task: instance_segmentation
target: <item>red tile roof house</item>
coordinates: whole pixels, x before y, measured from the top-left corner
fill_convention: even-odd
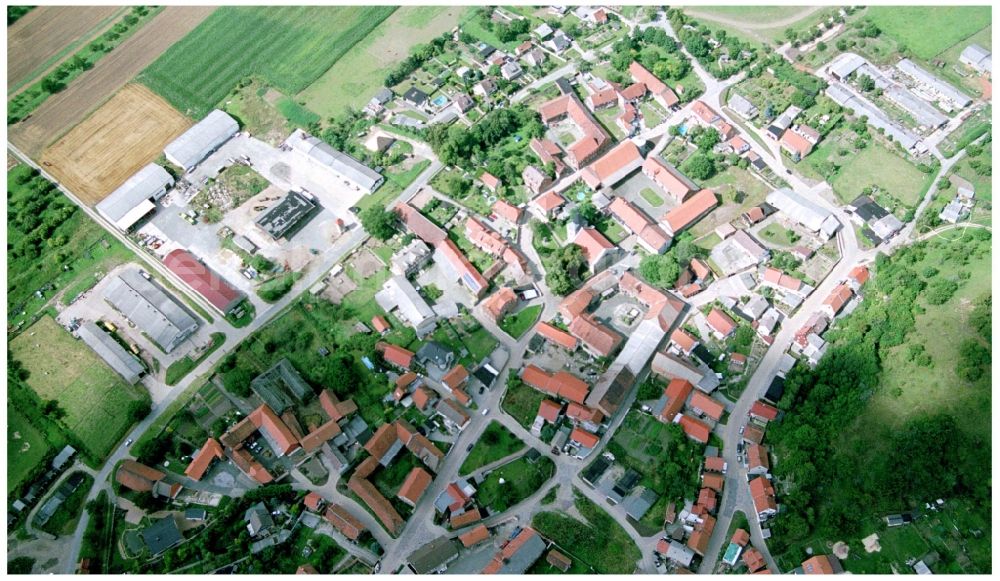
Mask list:
[[[613,264],[617,258],[617,247],[604,237],[600,232],[593,228],[581,228],[573,242],[582,248],[584,257],[587,261],[590,269],[593,273],[598,273]]]
[[[566,371],[559,371],[552,374],[533,364],[529,364],[521,371],[521,378],[524,383],[538,390],[579,404],[583,404],[590,389],[588,384]]]
[[[410,370],[414,357],[414,353],[404,348],[385,342],[380,342],[376,344],[376,351],[381,352],[384,360],[388,363],[395,366],[406,370]]]
[[[696,338],[680,328],[676,328],[671,334],[670,339],[670,343],[676,347],[681,354],[690,355],[693,350],[699,343]]]
[[[222,447],[216,439],[212,438],[208,439],[201,449],[193,456],[191,462],[185,470],[185,475],[199,482],[215,460],[224,458],[224,452]]]
[[[751,480],[749,484],[751,495],[759,520],[762,521],[777,513],[777,507],[774,489],[769,480],[763,475]]]
[[[638,117],[638,109],[630,103],[626,103],[623,107],[623,113],[616,118],[616,124],[624,133],[629,134],[632,132],[635,122]]]
[[[569,437],[570,442],[582,448],[576,455],[581,458],[586,457],[593,448],[596,447],[600,439],[598,436],[587,431],[578,426],[574,428]]]
[[[480,181],[483,183],[486,188],[495,193],[500,186],[502,185],[500,180],[488,172],[484,172],[480,177]]]
[[[635,82],[618,92],[618,101],[620,106],[632,103],[644,97],[647,92],[647,88],[645,84],[641,82]]]
[[[750,537],[749,532],[744,529],[739,529],[732,535],[731,542],[741,547],[745,547],[750,541]]]
[[[813,145],[807,139],[791,130],[786,130],[782,135],[780,141],[780,145],[783,150],[789,153],[793,161],[797,162],[806,157],[812,151]]]
[[[540,219],[547,222],[550,218],[554,216],[557,209],[564,205],[566,201],[563,197],[554,191],[551,190],[543,194],[532,199],[529,203],[529,210]]]
[[[391,327],[386,319],[382,316],[374,316],[371,322],[373,327],[378,334],[384,335],[391,330]]]
[[[564,154],[563,150],[551,140],[533,138],[529,145],[530,148],[544,165],[550,162],[555,166],[555,172],[557,177],[561,176],[567,169],[561,158]]]
[[[672,379],[664,390],[662,398],[664,405],[659,412],[658,416],[660,420],[669,423],[673,422],[683,408],[685,402],[693,389],[693,385],[688,381],[681,379]],[[659,401],[656,406],[659,407]]]
[[[322,509],[322,507],[325,502],[322,496],[321,496],[315,492],[309,492],[303,499],[304,506],[310,511],[317,512]]]
[[[442,383],[451,390],[454,391],[463,387],[467,383],[469,376],[467,369],[463,365],[459,364],[454,367],[442,377]]]
[[[581,171],[581,176],[586,184],[595,191],[601,187],[612,187],[641,167],[643,162],[642,154],[633,141],[627,140],[622,142],[606,154]]]
[[[694,391],[688,404],[689,409],[695,412],[706,416],[717,422],[721,419],[725,411],[725,406],[704,393],[700,391]]]
[[[596,433],[603,421],[605,415],[599,410],[571,402],[566,409],[566,417],[574,426],[578,425],[589,431]]]
[[[412,507],[414,507],[430,485],[433,478],[430,473],[418,466],[413,468],[407,476],[397,493],[397,497],[403,502]]]
[[[568,117],[582,131],[582,137],[568,148],[565,160],[573,169],[581,169],[593,161],[612,145],[613,141],[592,116],[575,94],[568,94],[556,98],[541,105],[539,111],[543,125],[550,126]]]
[[[484,524],[480,524],[459,536],[459,539],[466,548],[472,547],[489,539],[490,535],[488,528]]]
[[[851,299],[853,295],[851,288],[847,284],[843,283],[833,289],[830,295],[822,303],[821,309],[831,320],[835,317]]]
[[[707,444],[709,440],[711,432],[711,428],[704,423],[690,416],[682,414],[678,416],[679,420],[675,417],[675,423],[679,423],[686,435],[690,438],[703,444]]]
[[[704,467],[704,471],[714,472],[722,474],[726,473],[727,465],[723,457],[716,456],[714,457],[705,458]]]
[[[477,299],[482,297],[488,288],[488,282],[471,263],[452,240],[448,239],[437,245],[437,249],[452,268],[455,276]]]
[[[802,569],[804,574],[836,574],[842,572],[842,567],[839,561],[834,557],[826,555],[817,555],[807,560],[802,563]]]
[[[524,211],[504,200],[500,200],[498,199],[491,208],[493,213],[497,216],[504,219],[512,225],[516,225],[519,221]]]
[[[713,330],[713,334],[720,340],[727,338],[735,332],[737,325],[735,321],[725,313],[717,308],[713,308],[706,318],[708,326]]]
[[[661,219],[661,223],[664,225],[666,233],[671,236],[675,236],[685,229],[693,225],[717,206],[718,202],[713,191],[709,189],[702,189],[679,206],[666,213]]]
[[[668,249],[672,240],[667,233],[637,207],[623,198],[617,196],[608,207],[608,211],[629,232],[635,234],[640,245],[648,251],[655,254],[661,254]]]
[[[752,573],[767,566],[762,554],[754,548],[752,548],[745,551],[742,556],[743,561],[747,565],[749,572]]]
[[[576,338],[547,322],[539,322],[536,326],[535,331],[545,339],[571,352],[577,348],[578,342]]]
[[[336,504],[334,504],[329,507],[323,517],[334,526],[339,532],[352,541],[357,541],[360,537],[367,529],[360,521],[344,507]]]
[[[223,314],[227,314],[241,303],[245,295],[227,282],[212,272],[191,253],[183,249],[176,249],[165,256],[164,261],[165,266],[180,278],[186,284],[201,295],[209,304]]]
[[[637,62],[633,61],[629,67],[629,72],[633,80],[638,83],[643,83],[648,91],[659,105],[668,111],[675,107],[679,104],[679,99],[674,91],[644,67]]]
[[[139,492],[151,492],[155,484],[165,478],[165,473],[135,461],[131,460],[123,460],[116,473],[116,481],[123,486],[132,490]]]
[[[708,472],[703,472],[701,476],[702,486],[713,490],[719,493],[723,491],[725,480],[724,476],[720,473]]]
[[[643,162],[642,173],[653,181],[666,193],[673,197],[678,203],[682,203],[698,190],[697,185],[688,178],[675,167],[656,156],[651,155]]]
[[[518,299],[516,294],[511,287],[502,287],[502,288],[484,300],[480,305],[485,313],[495,322],[499,322],[507,314],[518,304]]]
[[[592,111],[617,105],[618,99],[618,93],[610,83],[608,86],[600,90],[597,90],[588,95],[585,102],[588,107]]]
[[[848,275],[847,283],[855,293],[859,292],[862,287],[868,280],[870,276],[867,266],[859,265],[851,269]]]
[[[758,400],[751,407],[749,413],[750,417],[755,419],[762,420],[766,422],[775,420],[778,416],[780,412],[777,408],[762,401]]]
[[[615,353],[624,339],[619,333],[603,325],[588,314],[582,314],[573,319],[569,326],[569,332],[579,340],[585,351],[596,357],[608,357]]]
[[[711,125],[722,118],[713,109],[700,100],[697,100],[691,104],[691,110],[695,118],[705,125]]]
[[[555,424],[562,414],[562,404],[549,399],[544,399],[540,404],[536,416],[550,423]]]
[[[769,471],[769,465],[768,448],[759,444],[749,444],[746,451],[747,457],[747,466],[748,474],[753,475],[767,475]]]

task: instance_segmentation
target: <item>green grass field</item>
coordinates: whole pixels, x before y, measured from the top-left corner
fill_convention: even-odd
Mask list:
[[[986,6],[874,6],[867,9],[867,14],[883,32],[912,51],[917,56],[925,59],[933,57],[977,32],[991,23],[991,8]]]
[[[26,383],[44,400],[55,399],[66,413],[65,424],[84,444],[95,458],[103,458],[110,452],[132,424],[125,411],[130,402],[149,398],[148,394],[142,386],[129,386],[84,344],[76,340],[50,317],[44,317],[10,343],[12,354],[31,373]]]
[[[9,488],[14,488],[23,480],[48,452],[51,447],[46,441],[42,433],[34,426],[14,407],[8,403],[7,412],[8,433],[7,438],[7,482]]]
[[[325,117],[340,115],[346,107],[362,108],[382,85],[389,71],[406,57],[413,46],[427,42],[452,28],[458,21],[462,8],[438,6],[403,6],[383,21],[321,76],[298,95],[297,99],[304,100],[309,108]]]
[[[581,561],[592,569],[591,573],[606,574],[630,574],[634,572],[636,562],[641,556],[640,552],[624,529],[600,507],[575,491],[576,496],[575,506],[586,521],[582,521],[562,513],[550,512],[542,512],[535,515],[531,524],[544,536],[554,541],[560,550],[575,560]]]
[[[518,339],[535,324],[544,306],[540,304],[527,307],[516,313],[509,315],[502,320],[500,324],[500,328],[513,338]]]
[[[912,164],[878,144],[873,143],[843,165],[832,183],[833,188],[840,200],[846,203],[857,197],[865,187],[876,185],[906,206],[915,207],[919,202],[926,185],[934,177],[923,174]]]
[[[201,118],[222,101],[239,80],[254,74],[261,76],[288,95],[298,93],[319,77],[395,10],[391,6],[295,7],[243,7],[227,6],[215,11],[193,31],[173,46],[140,74],[139,80],[165,98],[179,110],[195,118]]]
[[[663,205],[664,201],[662,197],[655,193],[652,189],[648,188],[644,188],[640,193],[643,199],[653,207],[658,207]]]
[[[980,176],[970,167],[970,161],[967,156],[961,160],[954,168],[954,173],[971,182],[974,186],[977,200],[991,203],[992,199],[992,181],[991,176]],[[991,159],[992,149],[991,143],[983,148],[984,152],[980,159],[987,160]]]
[[[488,507],[494,511],[501,511],[516,505],[540,490],[548,479],[552,477],[555,471],[554,461],[544,455],[532,462],[524,456],[491,472],[479,486],[477,494],[477,501],[481,506]],[[500,479],[505,480],[501,485]]]
[[[506,428],[496,421],[492,421],[487,427],[482,436],[477,442],[463,463],[459,471],[461,475],[467,475],[482,467],[519,451],[525,448],[525,444]]]
[[[529,429],[533,422],[541,403],[547,396],[543,393],[524,384],[518,379],[517,381],[509,382],[501,404],[501,409],[516,420],[524,429]]]

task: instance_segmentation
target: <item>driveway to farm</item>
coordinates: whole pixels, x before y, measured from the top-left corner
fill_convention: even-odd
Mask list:
[[[201,376],[207,372],[223,357],[238,346],[245,338],[271,321],[296,300],[300,294],[313,285],[346,256],[368,239],[368,234],[361,228],[356,228],[340,239],[325,252],[321,265],[298,281],[286,296],[258,315],[249,326],[239,329],[234,329],[226,323],[215,323],[215,329],[227,332],[227,338],[223,345],[209,356],[166,394],[161,403],[154,406],[152,412],[131,430],[127,437],[136,440],[145,433],[176,399],[188,390]],[[8,149],[21,160],[39,171],[48,179],[59,186],[60,190],[93,219],[142,258],[151,270],[170,280],[198,304],[205,305],[204,301],[159,262],[150,260],[131,240],[106,221],[12,144],[8,141]],[[95,483],[87,497],[88,501],[96,497],[100,491],[108,486],[108,480],[115,465],[121,460],[131,456],[128,448],[122,444],[105,462],[95,479]],[[423,187],[444,167],[435,157],[432,162],[389,206],[407,200]],[[89,514],[83,513],[74,536],[70,554],[78,555],[89,518]],[[64,572],[73,573],[74,560]]]
[[[98,61],[92,69],[83,73],[64,90],[50,97],[25,120],[9,128],[9,140],[32,156],[38,156],[44,148],[85,118],[90,112],[103,103],[171,46],[202,22],[216,8],[201,6],[168,6],[110,53]]]

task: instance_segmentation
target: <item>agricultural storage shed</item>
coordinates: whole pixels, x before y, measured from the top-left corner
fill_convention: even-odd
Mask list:
[[[831,212],[806,199],[787,188],[782,188],[769,193],[766,199],[767,203],[776,208],[790,219],[815,232],[831,228],[830,220],[836,221]]]
[[[101,329],[94,322],[86,322],[77,329],[78,336],[117,373],[123,377],[128,383],[134,385],[145,371],[144,366],[134,355],[123,348],[116,340]]]
[[[174,183],[172,176],[161,166],[150,163],[123,183],[96,206],[98,212],[122,231],[126,231],[141,219],[153,211],[156,207],[154,202],[163,196]]]
[[[169,161],[188,171],[203,160],[239,131],[238,123],[231,117],[223,111],[215,109],[203,119],[178,137],[164,148],[164,154]]]
[[[111,280],[104,290],[104,299],[161,347],[168,354],[198,329],[198,322],[170,296],[154,284],[144,278],[135,269],[127,269]]]
[[[330,169],[350,185],[368,193],[374,192],[384,181],[384,177],[377,172],[344,153],[335,150],[331,146],[317,138],[309,135],[300,129],[296,129],[288,138],[284,144]]]
[[[289,192],[286,197],[264,212],[256,219],[256,224],[269,234],[276,240],[296,231],[304,224],[303,220],[315,211],[316,205],[304,196],[296,192]]]
[[[164,264],[188,285],[200,294],[215,308],[224,313],[228,313],[238,305],[244,297],[243,293],[233,287],[223,279],[213,273],[192,254],[188,251],[183,249],[176,249],[168,254],[164,259]]]

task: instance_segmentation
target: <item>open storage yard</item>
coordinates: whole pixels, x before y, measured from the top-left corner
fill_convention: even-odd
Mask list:
[[[141,85],[131,84],[126,87],[81,124],[76,127],[46,151],[42,157],[43,163],[62,183],[88,203],[96,204],[142,167],[157,158],[164,146],[189,127],[192,123],[162,99]]]
[[[394,11],[395,7],[238,7],[221,7],[192,32],[174,45],[142,73],[140,80],[184,112],[196,118],[204,116],[224,98],[241,79],[256,73],[288,95],[302,91]]]
[[[43,400],[55,400],[66,414],[63,421],[94,457],[101,458],[108,455],[132,422],[127,411],[131,402],[140,401],[149,397],[141,385],[133,387],[123,381],[81,341],[76,340],[50,317],[44,317],[10,343],[11,354],[31,373],[26,382]]]
[[[37,76],[69,54],[73,48],[105,27],[125,9],[120,7],[108,5],[104,6],[41,6],[27,14],[8,29],[7,54],[8,94]]]
[[[169,6],[109,54],[102,58],[92,69],[81,75],[64,90],[50,97],[27,119],[9,128],[9,138],[16,146],[32,156],[38,156],[44,148],[63,135],[109,99],[166,49],[197,26],[215,8],[191,6]]]

